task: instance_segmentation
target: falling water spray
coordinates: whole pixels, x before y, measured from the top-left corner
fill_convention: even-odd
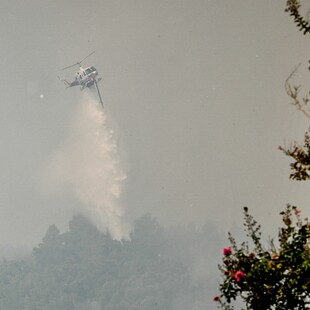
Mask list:
[[[129,238],[130,228],[130,224],[127,218],[126,209],[120,202],[123,187],[123,183],[126,177],[121,165],[117,142],[116,132],[114,131],[107,115],[100,105],[92,98],[90,94],[84,93],[82,99],[78,106],[72,122],[69,128],[69,133],[65,144],[53,155],[49,169],[50,178],[57,182],[57,187],[70,187],[71,191],[81,202],[84,207],[83,211],[94,223],[101,231],[108,231],[112,238],[118,240]]]

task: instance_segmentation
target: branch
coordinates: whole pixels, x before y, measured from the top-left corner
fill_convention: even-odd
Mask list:
[[[310,111],[308,108],[309,99],[308,96],[302,98],[302,102],[300,101],[299,96],[299,92],[301,88],[301,86],[291,86],[290,81],[294,76],[299,68],[301,64],[299,64],[292,72],[286,80],[285,83],[285,89],[287,94],[292,100],[291,104],[294,106],[305,115],[309,118],[310,118]]]
[[[295,161],[296,162],[291,163],[290,166],[293,171],[294,172],[290,174],[290,179],[292,179],[300,181],[309,180],[310,178],[310,134],[306,131],[304,138],[304,147],[299,146],[295,143],[289,148],[284,147],[286,148],[280,146],[279,149],[285,153],[288,156],[292,157]]]
[[[299,0],[288,0],[286,4],[286,8],[285,10],[287,13],[288,11],[290,15],[294,17],[294,21],[301,32],[302,30],[304,34],[310,33],[310,24],[308,20],[301,16],[300,11],[300,9],[301,5]]]

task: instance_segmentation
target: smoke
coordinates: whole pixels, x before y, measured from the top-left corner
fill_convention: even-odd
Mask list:
[[[84,207],[83,213],[89,217],[100,230],[104,231],[108,231],[112,238],[119,240],[129,238],[130,226],[129,221],[126,216],[125,208],[120,202],[123,186],[123,182],[126,178],[121,166],[118,150],[116,134],[109,121],[109,118],[97,101],[90,97],[90,94],[84,93],[81,102],[77,105],[77,110],[69,127],[69,131],[66,143],[55,152],[49,161],[48,170],[48,181],[49,187],[56,187],[61,190],[69,187],[73,194],[77,197]]]

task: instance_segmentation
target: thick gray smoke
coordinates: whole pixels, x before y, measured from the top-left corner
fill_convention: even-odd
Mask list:
[[[118,150],[116,134],[112,127],[106,114],[100,105],[92,98],[90,94],[84,93],[81,101],[78,106],[72,122],[69,127],[68,137],[63,145],[52,157],[49,164],[48,173],[49,185],[61,189],[69,186],[71,190],[82,203],[85,207],[84,212],[94,223],[101,230],[108,231],[113,238],[119,240],[129,238],[130,225],[125,213],[125,208],[121,205],[120,200],[122,192],[123,182],[126,178],[121,166]]]

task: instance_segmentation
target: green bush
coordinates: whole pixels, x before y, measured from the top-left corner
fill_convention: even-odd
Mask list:
[[[233,305],[238,299],[245,303],[246,309],[261,310],[275,309],[278,310],[309,309],[310,298],[310,224],[307,219],[301,220],[300,211],[294,206],[289,205],[284,212],[281,212],[283,219],[284,226],[280,228],[279,233],[278,246],[276,246],[272,240],[266,250],[261,241],[261,228],[249,213],[246,207],[244,208],[245,224],[245,230],[252,244],[251,250],[249,243],[244,241],[239,248],[235,239],[229,234],[230,247],[224,248],[223,253],[223,259],[222,263],[219,267],[223,277],[223,281],[220,285],[220,296],[215,297],[214,301],[218,302],[219,308],[229,309],[233,309]]]

